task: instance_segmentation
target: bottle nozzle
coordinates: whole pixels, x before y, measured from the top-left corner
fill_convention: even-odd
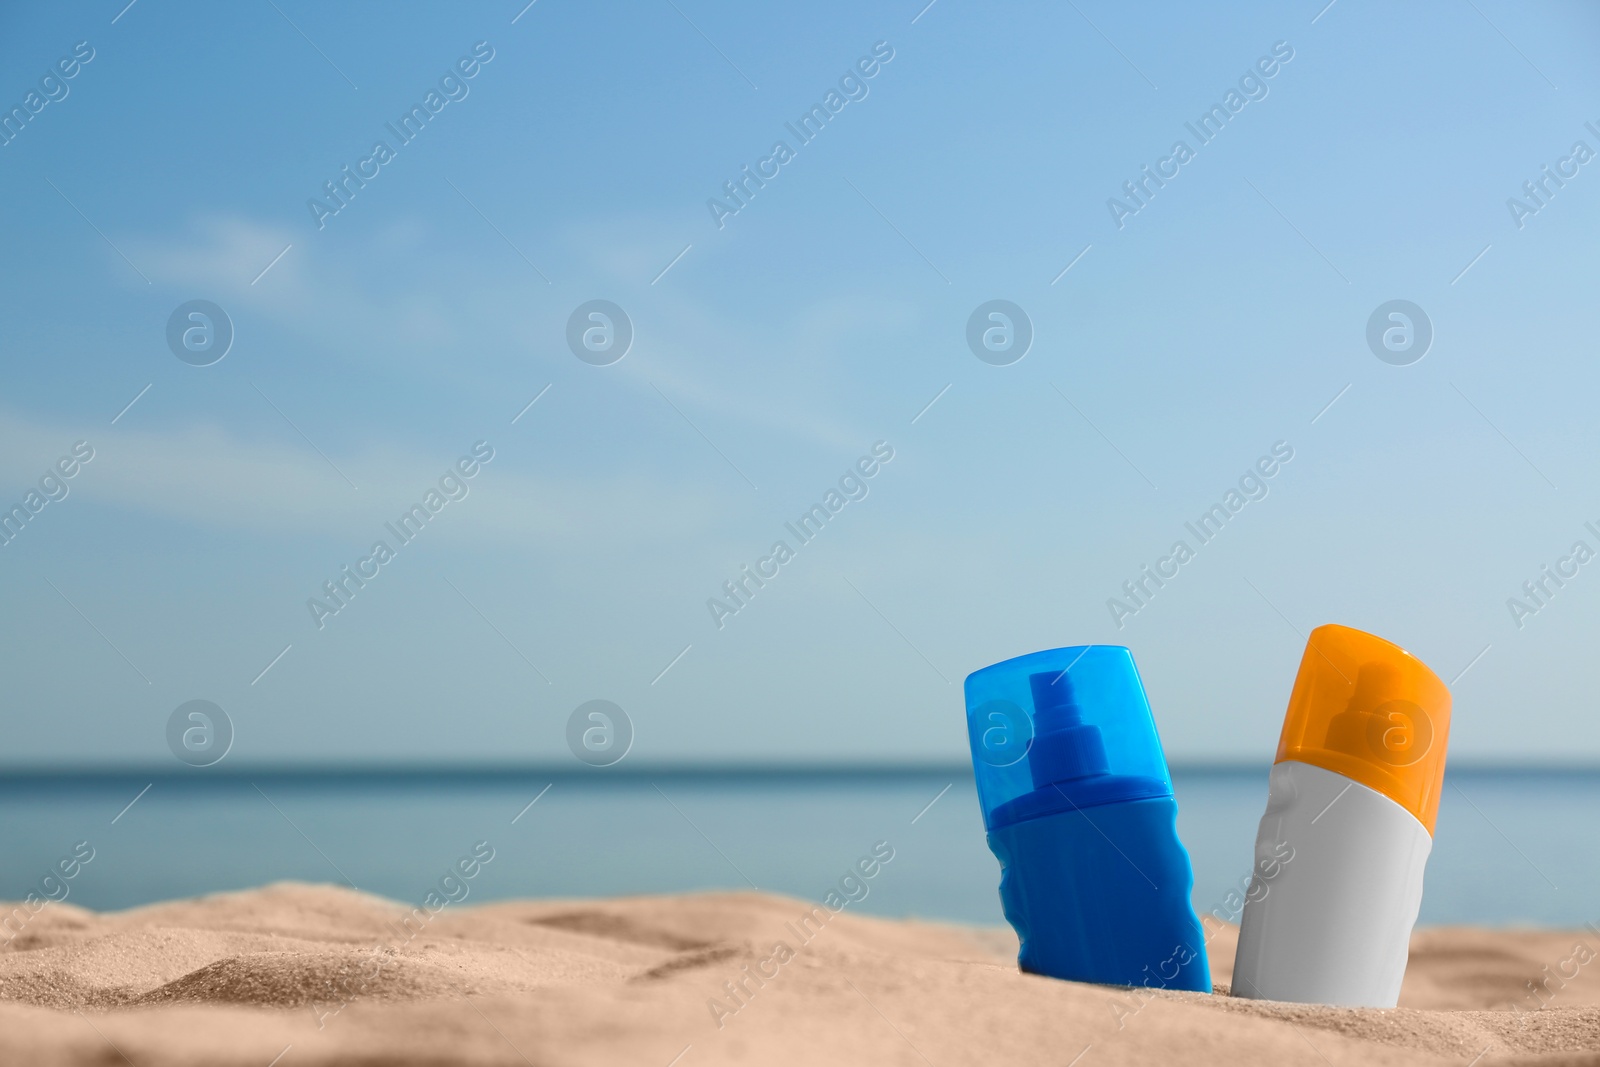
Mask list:
[[[1351,695],[1343,710],[1330,719],[1325,743],[1327,748],[1339,751],[1360,751],[1370,726],[1372,717],[1391,694],[1400,688],[1399,672],[1390,664],[1382,662],[1370,662],[1360,666]]]
[[[1101,732],[1097,727],[1083,723],[1081,710],[1075,701],[1073,687],[1066,671],[1050,671],[1029,675],[1029,682],[1034,704],[1034,739],[1028,757],[1035,788],[1042,788],[1054,783],[1108,773],[1109,766]]]
[[[1058,712],[1069,716],[1074,723],[1080,721],[1080,712],[1074,700],[1073,685],[1066,671],[1030,674],[1029,681],[1036,714],[1044,715],[1048,712]]]

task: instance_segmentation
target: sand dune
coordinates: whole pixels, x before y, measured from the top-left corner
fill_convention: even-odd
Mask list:
[[[338,887],[282,885],[101,915],[68,905],[47,906],[0,954],[0,1064],[226,1065],[387,1064],[677,1064],[1056,1064],[1217,1063],[1331,1064],[1600,1063],[1600,936],[1589,933],[1432,929],[1416,935],[1400,1010],[1347,1010],[1078,985],[1018,974],[1010,932],[837,915],[793,899],[748,892],[582,902],[520,902],[448,908],[434,916]],[[1219,927],[1212,948],[1216,981],[1225,989],[1236,930]]]

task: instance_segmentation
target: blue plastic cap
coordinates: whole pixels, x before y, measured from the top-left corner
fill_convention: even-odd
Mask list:
[[[1123,646],[1093,645],[1047,650],[1007,660],[971,673],[965,683],[968,727],[980,802],[988,829],[1064,811],[1139,799],[1172,796],[1171,780],[1144,689],[1130,651]]]

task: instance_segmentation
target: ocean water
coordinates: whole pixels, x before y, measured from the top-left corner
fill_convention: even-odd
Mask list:
[[[568,898],[755,888],[818,901],[881,841],[894,851],[853,907],[877,915],[999,925],[998,866],[985,845],[971,774],[955,770],[882,773],[499,773],[13,776],[0,779],[0,898],[15,900],[41,888],[85,907],[111,909],[286,880],[338,883],[414,904],[439,887],[456,861],[486,841],[495,856],[469,883],[444,882],[446,893],[473,902],[522,897]],[[1463,770],[1447,778],[1420,921],[1425,924],[1576,926],[1600,917],[1600,772]],[[1196,909],[1236,915],[1232,896],[1248,873],[1254,834],[1266,797],[1266,771],[1177,770],[1180,834],[1194,859]],[[82,840],[94,850],[69,881],[44,881]]]

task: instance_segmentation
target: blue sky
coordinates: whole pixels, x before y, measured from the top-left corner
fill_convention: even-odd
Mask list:
[[[94,53],[0,151],[5,227],[0,503],[10,509],[80,440],[95,454],[0,552],[7,766],[167,762],[166,718],[188,699],[214,700],[235,722],[234,762],[566,760],[566,719],[584,700],[614,700],[634,721],[634,761],[965,759],[960,680],[989,662],[1056,645],[1112,641],[1135,650],[1171,758],[1270,759],[1306,631],[1336,621],[1389,636],[1454,682],[1458,758],[1593,759],[1600,564],[1582,567],[1534,613],[1516,620],[1506,602],[1600,526],[1592,291],[1600,164],[1586,163],[1519,226],[1506,202],[1584,143],[1600,152],[1596,13],[1578,4],[1232,5],[1226,12],[1108,5],[567,3],[322,8],[292,0],[220,6],[117,1],[0,15],[0,103],[14,108],[83,40]],[[480,441],[494,458],[321,629],[306,605]],[[894,457],[719,630],[706,605],[881,440]],[[1131,618],[1107,604],[1280,441],[1294,457]],[[192,367],[167,348],[167,318],[195,298],[222,306],[236,333],[225,359]],[[636,334],[624,359],[595,367],[567,348],[568,316],[595,298],[623,307]],[[1020,305],[1035,333],[1024,359],[994,367],[966,347],[968,315],[994,298]],[[1419,304],[1435,331],[1425,358],[1395,367],[1367,348],[1367,318],[1395,298]],[[795,155],[720,229],[706,203],[783,139]],[[321,227],[306,203],[383,138],[395,155]],[[1195,155],[1119,228],[1107,203],[1181,139]],[[407,145],[386,130],[477,48],[493,51]],[[787,132],[874,48],[889,54],[810,144]],[[1278,47],[1287,58],[1207,145],[1186,130]]]

